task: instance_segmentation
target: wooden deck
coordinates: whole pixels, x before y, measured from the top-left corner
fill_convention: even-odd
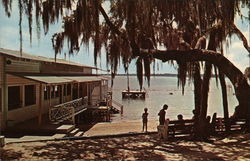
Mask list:
[[[66,133],[76,126],[75,125],[71,125],[55,124],[51,124],[51,123],[48,118],[48,114],[44,114],[46,115],[43,115],[43,121],[41,125],[38,125],[38,119],[36,118],[29,120],[26,121],[7,128],[6,132],[7,134],[16,135],[30,134],[35,135],[48,135],[58,133]]]
[[[98,119],[100,119],[106,122],[109,122],[110,120],[111,115],[110,108],[109,106],[89,106],[88,109],[90,112],[93,118]]]
[[[146,91],[142,90],[131,90],[127,91],[129,90],[125,90],[123,91],[122,92],[122,97],[123,99],[127,98],[138,99],[145,99],[146,93]]]

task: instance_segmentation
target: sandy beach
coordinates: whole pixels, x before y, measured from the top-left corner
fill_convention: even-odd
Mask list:
[[[63,141],[33,142],[31,143],[19,143],[9,144],[2,148],[1,149],[1,160],[8,160],[16,159],[25,160],[76,160],[80,159],[89,160],[191,160],[189,161],[198,160],[250,160],[250,134],[235,134],[225,138],[215,138],[210,142],[197,142],[185,140],[173,140],[163,141],[159,140],[156,134],[148,135],[143,135],[124,137],[116,137],[93,139],[80,140],[70,141],[71,140]]]
[[[211,138],[209,142],[203,142],[191,141],[183,138],[179,139],[170,138],[170,140],[164,141],[158,138],[157,134],[147,134],[141,132],[141,121],[126,121],[122,122],[98,123],[94,125],[84,133],[84,137],[77,140],[63,140],[17,143],[10,143],[1,148],[1,160],[8,160],[16,159],[25,160],[76,160],[80,159],[89,160],[191,160],[189,161],[198,160],[250,160],[250,134],[234,134],[227,137]],[[157,121],[151,120],[148,125],[148,132],[156,132]],[[117,135],[119,134],[128,134],[126,135]],[[94,137],[96,136],[102,136],[100,137]]]
[[[132,121],[127,121],[115,122],[111,122],[105,123],[107,122],[102,123],[98,123],[92,126],[91,128],[84,132],[84,136],[88,136],[105,135],[111,135],[127,133],[138,133],[142,132],[142,121],[136,120]],[[148,132],[156,132],[157,130],[158,121],[156,120],[149,120],[148,123]],[[81,126],[80,127],[81,129]],[[83,127],[84,129],[84,126]]]

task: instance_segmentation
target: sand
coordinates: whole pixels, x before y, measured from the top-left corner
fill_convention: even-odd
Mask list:
[[[23,160],[158,160],[186,160],[190,161],[197,160],[197,161],[204,160],[250,160],[250,134],[234,134],[226,137],[214,138],[210,138],[210,142],[200,142],[181,139],[173,139],[166,141],[160,140],[156,134],[152,134],[141,133],[141,126],[141,121],[132,121],[128,122],[99,123],[93,125],[84,133],[85,139],[83,140],[45,141],[25,143],[11,143],[0,149],[0,159],[5,160],[10,160],[14,159]],[[148,131],[152,132],[156,131],[157,121],[155,120],[150,120],[148,126]],[[108,137],[100,137],[94,139],[93,136],[112,135]],[[130,134],[122,137],[116,134]],[[135,135],[136,133],[140,133],[139,135]],[[85,137],[92,137],[92,138],[87,138]]]
[[[142,121],[135,120],[133,121],[124,121],[116,122],[102,123],[98,123],[92,126],[91,128],[84,132],[84,136],[88,136],[105,135],[109,135],[125,133],[138,133],[142,132]],[[157,130],[158,121],[156,120],[149,120],[148,123],[148,132],[156,132]]]
[[[1,159],[6,160],[16,159],[25,160],[102,160],[191,160],[189,161],[198,160],[243,160],[250,160],[250,134],[236,134],[229,136],[226,138],[216,138],[211,142],[199,142],[184,140],[171,140],[165,141],[159,140],[156,134],[147,135],[145,134],[136,136],[120,137],[79,140],[55,141],[42,142],[22,143],[7,144],[5,147],[0,149]]]

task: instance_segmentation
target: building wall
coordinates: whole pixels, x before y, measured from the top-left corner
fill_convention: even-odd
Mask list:
[[[24,101],[24,89],[23,91],[25,85],[35,85],[36,95],[36,103],[32,105],[28,106],[24,106],[24,103],[23,103],[23,107],[9,111],[8,112],[8,116],[7,121],[8,119],[8,124],[12,125],[20,122],[34,118],[38,116],[38,110],[40,94],[39,90],[40,90],[39,86],[40,84],[34,81],[27,79],[26,79],[19,77],[13,75],[7,74],[7,79],[8,87],[13,86],[19,86],[21,87],[22,97],[22,102],[25,102]]]
[[[19,108],[14,110],[8,111],[8,123],[10,127],[13,124],[19,123],[33,118],[37,117],[38,111],[38,103],[37,101],[35,105],[33,105]]]
[[[59,74],[92,74],[92,70],[91,68],[87,68],[79,66],[68,65],[64,64],[48,63],[43,63],[45,62],[41,63],[40,69],[41,73]]]
[[[0,114],[0,131],[4,130],[3,129],[3,120],[2,117],[3,119],[2,113],[1,111]]]
[[[7,80],[8,86],[21,85],[37,84],[40,84],[32,80],[24,78],[9,74],[7,74]]]
[[[8,57],[6,61],[9,61],[10,63],[6,65],[6,71],[9,72],[13,72],[18,73],[16,72],[32,73],[39,73],[40,71],[40,63],[36,62],[27,61],[21,60],[17,60],[9,58]]]
[[[0,132],[3,128],[3,122],[2,109],[2,105],[3,101],[2,98],[3,100],[2,95],[2,90],[3,92],[2,87],[3,79],[2,81],[3,77],[3,57],[4,56],[0,55],[0,93],[1,91],[0,96]]]
[[[86,74],[92,74],[92,68],[83,68],[83,73]]]
[[[3,75],[2,77],[3,71],[3,56],[0,55],[0,89],[2,86],[2,81]]]
[[[66,64],[62,64],[50,62],[37,62],[25,60],[18,59],[12,58],[7,58],[6,62],[7,61],[10,63],[6,65],[6,70],[7,72],[24,73],[39,73],[58,74],[92,74],[92,68],[88,68],[79,66],[70,65]]]

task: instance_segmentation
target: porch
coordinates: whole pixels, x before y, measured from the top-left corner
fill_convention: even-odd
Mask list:
[[[93,117],[100,118],[104,118],[105,121],[109,121],[110,117],[109,106],[101,106],[101,104],[97,105],[88,105],[84,104],[84,99],[77,99],[72,101],[57,105],[49,110],[52,112],[42,115],[43,121],[39,126],[39,118],[36,118],[29,120],[23,122],[9,127],[7,129],[3,134],[7,139],[8,137],[8,142],[17,142],[24,141],[39,140],[43,140],[59,139],[65,137],[77,137],[84,136],[85,131],[89,130],[93,126],[97,123],[93,122],[90,124],[79,124],[80,114],[81,114],[88,110],[91,113],[86,113],[84,114],[89,114]],[[76,121],[75,118],[79,118]]]

